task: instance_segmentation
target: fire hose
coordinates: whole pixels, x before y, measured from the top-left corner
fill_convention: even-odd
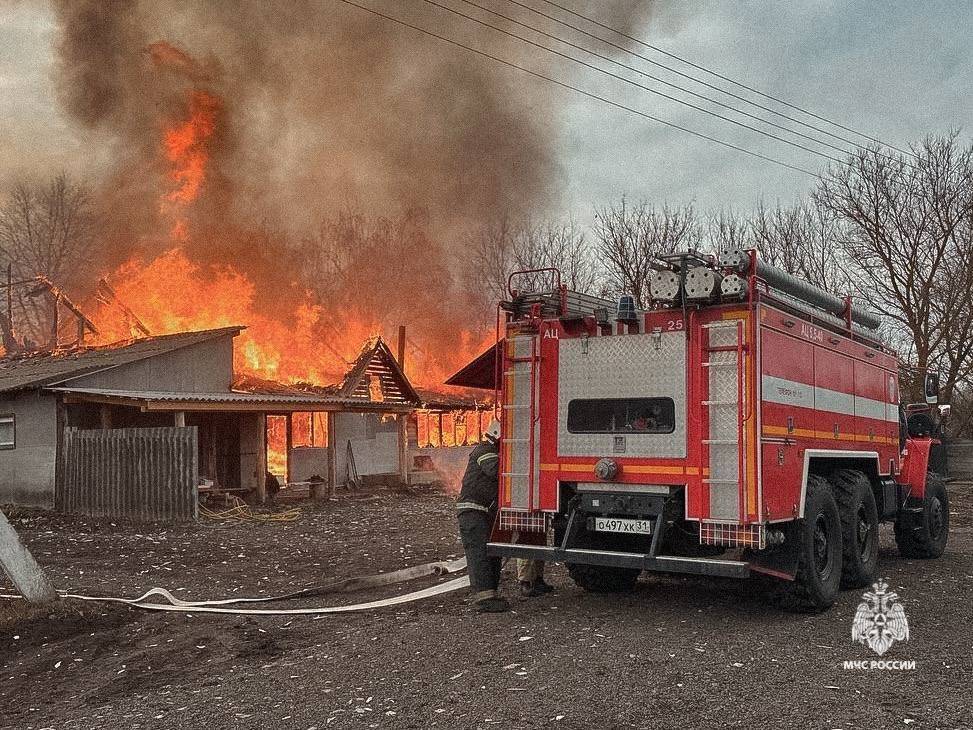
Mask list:
[[[242,604],[265,603],[339,592],[384,586],[410,581],[418,578],[455,573],[466,568],[466,559],[462,558],[454,561],[437,561],[381,574],[351,578],[325,585],[307,588],[291,593],[267,597],[226,599],[205,601],[185,601],[177,598],[167,589],[155,587],[136,598],[128,598],[105,596],[89,596],[58,591],[60,597],[84,601],[118,603],[147,610],[192,613],[211,613],[241,615],[311,615],[355,612],[403,604],[455,591],[470,585],[468,575],[406,594],[357,604],[335,606],[281,609],[233,608],[227,606]],[[21,596],[6,594],[0,598],[16,599]],[[151,598],[158,598],[165,602],[153,602]]]

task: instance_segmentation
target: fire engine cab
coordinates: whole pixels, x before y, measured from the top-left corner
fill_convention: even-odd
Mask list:
[[[500,304],[494,380],[501,431],[498,515],[489,549],[495,555],[566,563],[573,580],[586,590],[605,592],[631,589],[642,570],[742,577],[755,573],[772,576],[785,605],[802,610],[823,610],[832,604],[840,587],[864,587],[876,578],[880,521],[893,521],[900,554],[914,558],[935,558],[943,553],[948,537],[949,508],[944,478],[928,470],[937,416],[935,378],[929,377],[927,404],[900,407],[897,360],[878,338],[879,319],[844,298],[836,297],[760,260],[755,251],[730,251],[714,256],[690,252],[661,257],[648,285],[650,306],[640,311],[633,296],[622,296],[617,303],[567,290],[556,270],[520,272],[511,278],[510,298]]]

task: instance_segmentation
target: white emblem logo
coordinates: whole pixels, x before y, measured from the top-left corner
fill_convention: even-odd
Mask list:
[[[867,645],[880,656],[887,652],[895,641],[909,641],[908,621],[902,604],[898,600],[898,596],[894,591],[890,591],[887,583],[880,580],[872,586],[873,590],[864,592],[863,599],[857,609],[852,628],[852,638],[857,642]]]

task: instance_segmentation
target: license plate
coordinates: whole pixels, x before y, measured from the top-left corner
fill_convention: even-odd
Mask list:
[[[594,530],[604,532],[639,534],[651,534],[652,528],[652,520],[602,517],[596,517],[594,520]]]

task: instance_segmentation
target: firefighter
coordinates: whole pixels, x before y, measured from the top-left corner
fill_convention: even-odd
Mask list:
[[[484,440],[474,448],[470,456],[457,503],[459,529],[466,556],[475,609],[482,613],[498,613],[510,610],[510,604],[499,592],[501,565],[500,557],[488,557],[486,549],[494,522],[497,508],[500,425],[495,419],[486,431]]]
[[[539,560],[517,559],[517,574],[521,595],[525,597],[537,597],[551,592],[555,589],[544,581],[544,562]]]

